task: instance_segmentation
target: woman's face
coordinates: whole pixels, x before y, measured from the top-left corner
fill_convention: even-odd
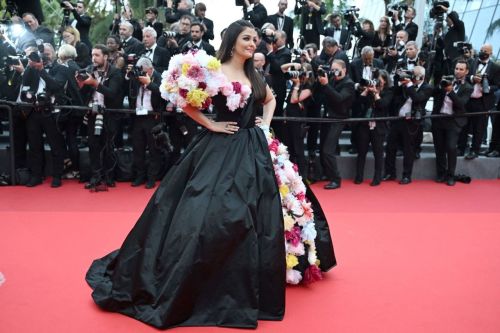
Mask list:
[[[380,21],[379,27],[383,29],[386,29],[387,27],[387,22],[383,17]]]
[[[65,43],[67,44],[74,45],[75,41],[75,36],[69,32],[64,31],[62,35],[62,37]]]
[[[254,29],[246,27],[237,37],[234,47],[233,55],[241,57],[245,59],[252,58],[255,51],[256,50],[257,34]]]
[[[118,45],[116,41],[112,38],[108,38],[106,44],[108,48],[112,51],[116,51],[118,49]]]
[[[383,89],[386,85],[386,82],[383,76],[381,74],[378,79],[379,79],[381,89],[382,87]]]

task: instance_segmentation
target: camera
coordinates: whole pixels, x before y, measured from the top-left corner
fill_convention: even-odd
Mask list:
[[[165,123],[161,123],[156,125],[151,129],[151,133],[154,139],[155,143],[156,146],[161,149],[165,149],[168,153],[173,152],[174,148],[172,144],[169,136],[167,132],[164,131],[165,125]]]
[[[438,21],[443,21],[446,11],[440,7],[441,5],[449,9],[450,5],[448,1],[433,1],[432,6],[432,7],[429,14],[431,18],[432,18]]]
[[[397,12],[407,11],[408,9],[408,5],[402,4],[394,4],[396,5],[391,5],[387,6],[387,9],[386,16],[391,17],[393,17],[393,11],[399,11]]]
[[[168,39],[171,38],[175,38],[178,34],[176,32],[170,31],[165,31],[161,34],[166,38]]]
[[[453,83],[455,79],[454,75],[446,75],[448,76],[443,76],[439,84],[441,88],[445,88],[453,84]]]
[[[398,71],[397,72],[397,81],[401,82],[402,81],[407,80],[411,80],[415,79],[415,76],[413,70],[408,70],[402,69]]]
[[[482,92],[484,94],[489,94],[490,92],[490,87],[488,77],[489,76],[485,73],[486,74],[482,74],[481,78]]]
[[[126,60],[127,65],[131,65],[135,66],[137,62],[140,58],[140,56],[132,53],[127,55]]]
[[[7,55],[4,59],[5,66],[9,66],[18,65],[20,64],[22,59],[24,59],[25,58],[20,55]]]
[[[77,71],[76,78],[79,81],[83,81],[87,80],[90,76],[86,69],[82,69]]]
[[[103,109],[101,105],[95,103],[93,104],[92,105],[92,114],[96,114],[94,124],[94,135],[99,137],[102,133],[104,124],[103,113]]]
[[[274,34],[270,35],[267,35],[266,32],[269,29],[267,28],[262,28],[261,31],[262,35],[262,39],[268,44],[272,44],[275,43],[276,39]]]
[[[362,78],[359,83],[359,86],[363,88],[368,87],[375,87],[379,85],[379,80],[377,79],[366,79]]]
[[[295,78],[302,79],[300,78],[310,77],[310,72],[308,72],[301,70],[291,70],[285,73],[284,72],[285,77],[287,80],[292,79],[297,79]]]
[[[343,17],[346,22],[348,22],[348,24],[353,24],[358,16],[359,15],[358,13],[360,9],[354,6],[350,6],[342,12]]]
[[[21,91],[20,98],[22,102],[28,103],[32,103],[34,104],[36,100],[36,92],[32,91],[29,86],[22,86]]]
[[[471,46],[473,45],[464,41],[453,42],[453,47],[457,48],[460,54],[463,54],[471,51],[473,47]]]
[[[134,65],[131,70],[127,72],[127,78],[132,79],[137,78],[141,76],[145,76],[146,74],[143,70],[142,66],[140,66]]]
[[[332,70],[330,66],[328,65],[322,65],[318,67],[317,72],[317,76],[326,76],[329,78],[333,76],[340,76],[341,74],[342,73],[338,70]]]
[[[63,14],[65,17],[69,17],[69,16],[71,12],[70,8],[67,7],[64,3],[64,1],[62,1],[61,0],[60,5],[63,9]],[[76,4],[70,3],[73,7],[74,8],[76,8]]]
[[[245,4],[244,0],[235,0],[235,5],[238,6],[245,6]],[[252,4],[255,2],[253,0],[249,0],[249,3]]]

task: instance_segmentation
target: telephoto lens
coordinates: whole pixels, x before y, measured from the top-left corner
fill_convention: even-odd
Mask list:
[[[94,126],[94,135],[99,136],[102,134],[103,126],[103,115],[99,113],[99,114],[96,115]]]

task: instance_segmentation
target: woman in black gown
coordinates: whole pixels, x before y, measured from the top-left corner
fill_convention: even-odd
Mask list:
[[[224,95],[220,94],[212,98],[218,118],[212,122],[199,111],[186,107],[185,112],[205,128],[193,141],[179,160],[165,177],[140,218],[119,249],[93,262],[85,278],[93,290],[92,297],[101,308],[122,313],[159,328],[182,326],[222,326],[252,328],[257,327],[257,320],[281,320],[284,314],[285,298],[285,273],[286,269],[283,220],[279,194],[266,139],[262,130],[256,126],[255,109],[263,104],[263,118],[257,118],[257,123],[270,124],[275,105],[274,96],[253,68],[252,55],[255,49],[256,34],[251,23],[239,20],[230,25],[225,34],[219,53],[223,72],[229,80],[252,86],[252,92],[245,106],[232,112],[227,109]],[[328,250],[322,267],[327,269],[336,264],[330,242]]]

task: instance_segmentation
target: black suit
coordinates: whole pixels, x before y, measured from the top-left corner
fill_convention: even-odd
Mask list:
[[[266,22],[273,24],[276,29],[284,31],[286,33],[287,39],[286,46],[291,49],[294,47],[293,30],[294,27],[293,20],[289,17],[285,15],[281,16],[284,20],[282,29],[279,29],[279,26],[278,21],[281,15],[275,14],[267,17]]]
[[[326,12],[326,5],[322,2],[318,11],[312,9],[311,11],[307,5],[300,7],[299,9],[297,0],[294,11],[296,15],[301,15],[301,21],[300,32],[303,37],[300,44],[300,47],[304,47],[305,44],[314,43],[320,48],[320,35],[324,34],[324,28],[323,24],[322,17]],[[308,24],[312,24],[311,29],[308,29]]]
[[[500,66],[491,60],[487,62],[486,70],[483,69],[483,65],[479,66],[480,64],[479,59],[475,59],[470,69],[468,80],[474,87],[474,83],[472,80],[472,76],[477,73],[482,74],[482,73],[487,74],[488,80],[490,87],[490,93],[486,94],[483,93],[481,97],[471,96],[466,106],[467,112],[471,113],[476,112],[482,112],[492,110],[495,106],[496,99],[495,92],[497,90],[500,83]],[[468,119],[473,135],[471,151],[472,151],[479,155],[482,140],[486,130],[488,121],[488,116],[485,115],[481,116],[469,117]],[[466,128],[464,128],[464,133],[466,136]]]
[[[104,120],[103,133],[100,135],[95,135],[95,114],[88,114],[89,151],[92,175],[91,183],[97,184],[105,180],[110,183],[114,178],[114,169],[115,163],[113,151],[113,146],[114,138],[118,130],[118,120],[121,115],[114,113],[110,113],[104,110]],[[97,90],[89,86],[84,86],[81,91],[86,105],[92,102],[92,98],[95,91],[104,95],[104,107],[107,109],[118,109],[123,107],[123,75],[120,69],[110,66],[102,82],[98,85]]]
[[[408,41],[415,41],[417,37],[418,33],[418,25],[412,21],[405,26],[404,22],[393,26],[393,33],[394,39],[396,34],[396,33],[401,30],[405,30],[408,34]]]
[[[457,159],[457,142],[460,131],[467,121],[464,117],[456,117],[465,113],[465,106],[469,99],[473,89],[469,83],[466,82],[460,85],[457,91],[452,90],[448,95],[452,103],[452,110],[453,118],[443,118],[433,119],[432,124],[432,130],[436,157],[437,177],[454,177]],[[444,90],[437,87],[434,90],[434,105],[432,114],[440,114],[442,108],[445,100],[446,94]]]
[[[286,96],[286,86],[287,80],[284,73],[282,72],[281,67],[284,64],[291,62],[291,52],[288,48],[284,47],[283,48],[274,52],[270,53],[267,57],[269,64],[269,73],[271,74],[272,84],[272,88],[276,95],[276,108],[274,114],[277,116],[283,116],[283,106]],[[281,140],[286,140],[284,133],[283,126],[283,122],[273,122],[272,126],[276,133],[277,137]]]
[[[200,22],[201,23],[205,25],[206,29],[202,37],[204,41],[209,42],[209,40],[213,40],[214,38],[214,25],[213,21],[207,18],[205,18],[197,17],[197,18]]]
[[[453,74],[454,70],[454,60],[460,56],[458,48],[453,46],[454,43],[458,41],[465,41],[465,29],[463,21],[456,19],[454,26],[450,28],[443,38],[444,44],[445,62],[444,75]]]
[[[267,15],[267,11],[265,7],[260,3],[254,5],[253,10],[247,12],[247,18],[256,28],[260,29],[262,26],[266,21]]]
[[[328,118],[343,119],[348,118],[350,109],[355,96],[354,82],[347,76],[338,81],[333,81],[325,85],[320,85],[319,89],[324,94],[326,115]],[[336,161],[336,153],[339,137],[344,127],[344,123],[331,123],[328,129],[324,140],[321,140],[321,159],[325,173],[329,180],[340,184],[341,180]]]
[[[90,51],[87,45],[83,41],[81,42],[77,42],[75,48],[77,53],[77,57],[75,59],[76,62],[80,68],[84,68],[88,66],[92,63],[92,60],[90,56]]]
[[[152,59],[153,66],[156,72],[163,73],[163,71],[167,70],[170,61],[171,55],[168,49],[158,46],[155,47]],[[149,53],[147,49],[146,50],[145,54],[147,57]]]
[[[45,43],[49,43],[54,46],[55,46],[54,41],[54,32],[50,29],[48,27],[42,26],[41,25],[32,33],[35,35],[36,39],[42,39]]]
[[[373,181],[380,181],[382,176],[383,162],[383,146],[385,137],[387,130],[387,126],[385,121],[376,121],[374,128],[370,127],[370,123],[366,122],[360,123],[357,129],[357,141],[358,153],[356,165],[356,180],[363,180],[366,157],[370,143],[372,147],[375,163]],[[374,100],[374,96],[370,94],[366,96],[359,96],[364,113],[363,118],[385,117],[389,114],[389,110],[393,99],[393,90],[389,87],[381,91],[379,100]]]
[[[349,34],[347,29],[343,27],[342,27],[340,31],[340,36],[339,40],[336,40],[337,42],[345,51],[350,49],[352,45],[351,46],[350,40],[347,47],[344,47],[346,44],[348,37]],[[336,33],[336,28],[334,27],[327,27],[324,32],[324,36],[334,37],[335,31]]]
[[[76,24],[76,28],[80,33],[81,41],[87,45],[89,49],[89,51],[92,47],[92,45],[89,38],[89,33],[92,21],[91,17],[85,13],[83,15],[79,15],[75,8],[73,12],[74,17],[77,23]]]
[[[153,73],[151,83],[146,87],[141,87],[138,89],[139,93],[137,100],[133,99],[131,105],[135,107],[145,108],[149,111],[156,111],[152,114],[144,115],[137,115],[134,117],[132,133],[133,163],[133,167],[136,179],[143,180],[155,180],[158,175],[161,168],[161,152],[159,147],[155,143],[154,137],[151,133],[152,128],[161,122],[160,114],[165,108],[165,100],[162,99],[159,88],[161,84],[161,74],[155,70]],[[147,107],[143,104],[144,100],[143,95],[144,91],[151,91],[151,102],[152,110]],[[146,148],[148,148],[150,155],[149,163],[146,167]],[[139,81],[134,80],[137,84]]]
[[[402,116],[402,119],[391,122],[391,126],[386,147],[385,174],[395,176],[396,172],[395,166],[396,152],[399,145],[402,144],[403,148],[403,178],[411,178],[413,164],[415,157],[415,145],[416,137],[418,133],[420,125],[420,121],[413,119],[407,119]],[[400,111],[410,97],[412,101],[410,113],[413,118],[417,112],[425,115],[425,106],[432,94],[432,87],[424,81],[418,89],[414,84],[410,87],[404,87],[400,86],[394,88],[394,94],[392,112],[391,116],[400,116]]]
[[[136,38],[132,37],[126,41],[123,42],[122,45],[125,54],[133,54],[140,55],[144,53],[145,48],[142,42]]]
[[[325,53],[324,50],[320,53],[319,58],[324,64],[329,64],[330,66],[334,59],[335,60],[343,60],[346,66],[347,73],[349,76],[349,68],[350,66],[349,59],[345,51],[344,51],[339,48],[334,54],[330,56]]]

